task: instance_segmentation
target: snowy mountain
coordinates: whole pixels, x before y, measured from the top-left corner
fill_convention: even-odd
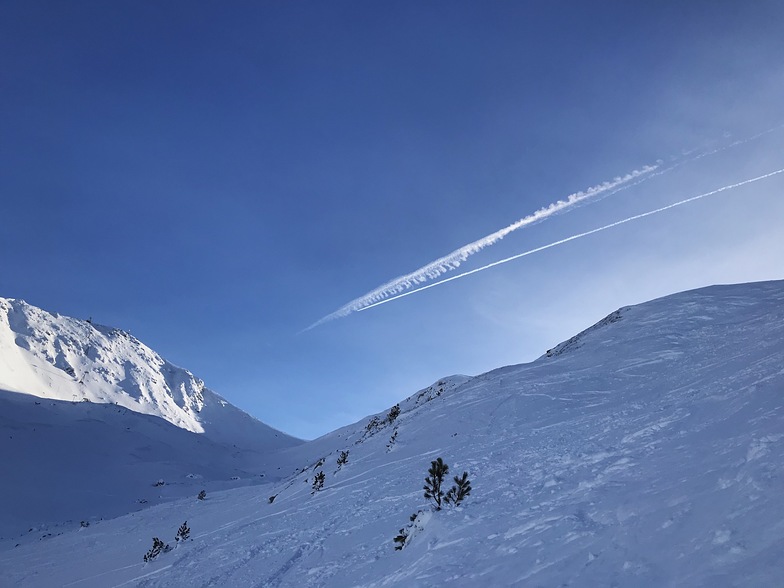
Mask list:
[[[124,331],[49,313],[20,300],[0,299],[0,455],[5,470],[0,479],[0,501],[6,508],[0,518],[0,541],[16,537],[24,531],[76,519],[88,521],[117,516],[170,499],[198,493],[200,489],[244,485],[278,473],[274,451],[302,443],[244,413],[213,392],[189,372],[170,363]]]
[[[528,364],[504,367],[476,377],[446,377],[390,409],[308,443],[282,449],[275,457],[290,473],[270,483],[210,493],[207,498],[172,501],[84,528],[59,528],[50,537],[42,530],[0,552],[0,575],[9,585],[30,586],[609,586],[779,586],[784,545],[784,504],[781,500],[784,457],[784,281],[705,288],[622,309]],[[443,486],[452,486],[452,474],[467,473],[474,489],[460,505],[436,511],[421,489],[429,466],[440,456],[451,468]],[[184,520],[190,528],[190,538],[146,564],[142,559],[156,536],[174,545],[175,534]],[[395,550],[396,535],[407,535],[403,550]]]
[[[237,408],[209,389],[191,373],[170,363],[125,331],[51,313],[18,300],[0,298],[0,389],[24,393],[55,400],[112,404],[140,413],[159,417],[182,429],[202,434],[216,442],[252,449],[266,450],[297,444],[297,440],[266,425]]]

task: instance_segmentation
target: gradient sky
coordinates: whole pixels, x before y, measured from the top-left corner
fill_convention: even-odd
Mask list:
[[[680,167],[630,189],[517,232],[470,259],[465,270],[784,166],[784,5],[780,2],[337,2],[11,1],[0,2],[0,295],[127,330],[252,415],[291,434],[311,438],[381,410],[450,373],[472,374],[530,360],[621,306],[708,284],[784,278],[784,177],[778,176],[607,231],[298,334],[303,328],[362,294],[576,191],[657,162]],[[730,148],[732,142],[768,130],[764,136]],[[695,154],[726,147],[692,162]]]

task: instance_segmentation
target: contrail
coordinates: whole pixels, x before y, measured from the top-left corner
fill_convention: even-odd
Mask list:
[[[748,137],[739,139],[738,139],[729,144],[722,147],[718,147],[711,150],[700,153],[696,156],[684,162],[685,163],[689,163],[744,144],[751,142],[784,128],[784,124],[780,124]]]
[[[541,222],[551,216],[608,191],[612,194],[636,185],[646,178],[640,179],[632,184],[628,183],[658,169],[659,164],[644,166],[625,175],[572,194],[563,200],[559,200],[528,215],[506,227],[468,244],[414,271],[391,280],[362,296],[351,301],[334,312],[320,319],[302,331],[307,331],[332,320],[343,317],[365,308],[424,282],[435,279],[447,272],[456,269],[470,256],[499,241],[511,233],[524,227]]]
[[[410,289],[458,268],[468,257],[497,242],[513,231],[541,222],[554,215],[569,211],[572,207],[593,202],[634,186],[698,160],[758,139],[764,136],[784,128],[784,124],[779,124],[773,127],[749,137],[736,140],[729,144],[709,150],[686,153],[681,160],[664,167],[660,159],[656,165],[647,165],[626,175],[573,194],[539,210],[502,229],[458,249],[410,273],[394,278],[362,296],[351,301],[332,313],[325,316],[301,331],[303,333],[332,320],[344,317],[350,314],[425,288]],[[449,279],[454,279],[466,274],[462,274]]]
[[[575,240],[618,226],[629,222],[647,217],[715,194],[740,187],[745,185],[763,180],[784,172],[784,167],[772,172],[753,178],[719,188],[709,192],[685,199],[663,207],[626,218],[598,228],[571,236],[486,265],[472,270],[461,273],[431,284],[372,303],[357,311],[360,312],[398,299],[407,296],[421,292],[427,289],[442,285],[448,282],[468,276],[517,259]]]

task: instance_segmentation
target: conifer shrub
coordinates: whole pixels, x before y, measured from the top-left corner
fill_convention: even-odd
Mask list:
[[[366,428],[366,432],[369,433],[373,431],[379,427],[381,423],[379,419],[375,416],[367,423]]]
[[[145,554],[143,559],[145,563],[154,560],[161,553],[170,551],[170,546],[159,539],[159,538],[155,537],[153,539],[153,545],[149,551]]]
[[[442,504],[454,506],[458,506],[470,494],[472,489],[467,472],[463,472],[462,476],[453,476],[454,484],[445,494],[442,488],[445,476],[449,473],[449,466],[439,457],[431,462],[431,466],[428,470],[429,475],[425,478],[424,497],[433,503],[435,512],[441,510]],[[399,530],[398,535],[393,538],[395,544],[395,550],[402,550],[410,541],[414,533],[422,530],[432,514],[421,511],[411,515],[409,525]]]
[[[429,500],[432,500],[435,506],[435,510],[441,510],[442,501],[444,497],[444,493],[441,487],[443,482],[444,477],[449,471],[448,465],[444,463],[441,457],[438,457],[437,460],[431,462],[431,466],[428,471],[429,476],[425,478],[424,493],[424,497]]]
[[[312,493],[322,490],[325,480],[325,475],[323,470],[315,475],[314,480],[312,484]]]
[[[398,417],[399,416],[401,411],[400,406],[401,405],[397,404],[391,408],[387,416],[387,421],[390,423],[394,422]]]
[[[175,538],[178,545],[183,542],[189,539],[190,533],[190,529],[187,525],[187,520],[179,527]]]
[[[454,484],[450,490],[446,494],[444,498],[445,503],[457,506],[470,494],[472,488],[469,480],[467,472],[463,471],[462,477],[454,476]]]
[[[341,450],[336,462],[339,470],[343,465],[345,465],[346,464],[348,460],[349,450]]]
[[[197,496],[198,500],[205,500],[206,496],[206,492],[205,490],[201,490]]]
[[[457,506],[470,494],[472,487],[468,477],[468,473],[464,471],[461,477],[453,476],[454,484],[445,494],[442,488],[444,478],[449,471],[449,467],[440,457],[436,460],[431,462],[431,466],[428,471],[429,476],[425,478],[424,495],[426,499],[432,500],[435,506],[435,510],[441,510],[442,503]]]

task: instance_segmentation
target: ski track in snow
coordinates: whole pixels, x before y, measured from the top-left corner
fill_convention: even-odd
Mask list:
[[[15,586],[298,586],[571,586],[773,586],[779,582],[784,543],[784,507],[779,496],[784,475],[784,281],[698,290],[623,309],[528,364],[501,368],[474,378],[447,378],[401,402],[401,416],[367,434],[370,418],[283,453],[295,474],[277,483],[210,493],[205,501],[183,499],[0,552],[0,573]],[[461,507],[434,513],[403,551],[395,551],[392,539],[413,513],[428,508],[421,489],[429,462],[439,455],[450,465],[450,477],[468,471],[474,489]],[[192,527],[192,540],[146,565],[140,561],[155,535],[170,541],[183,519]],[[319,469],[327,475],[324,489],[313,493],[312,478]],[[350,450],[348,463],[338,470],[335,460],[341,449]]]

